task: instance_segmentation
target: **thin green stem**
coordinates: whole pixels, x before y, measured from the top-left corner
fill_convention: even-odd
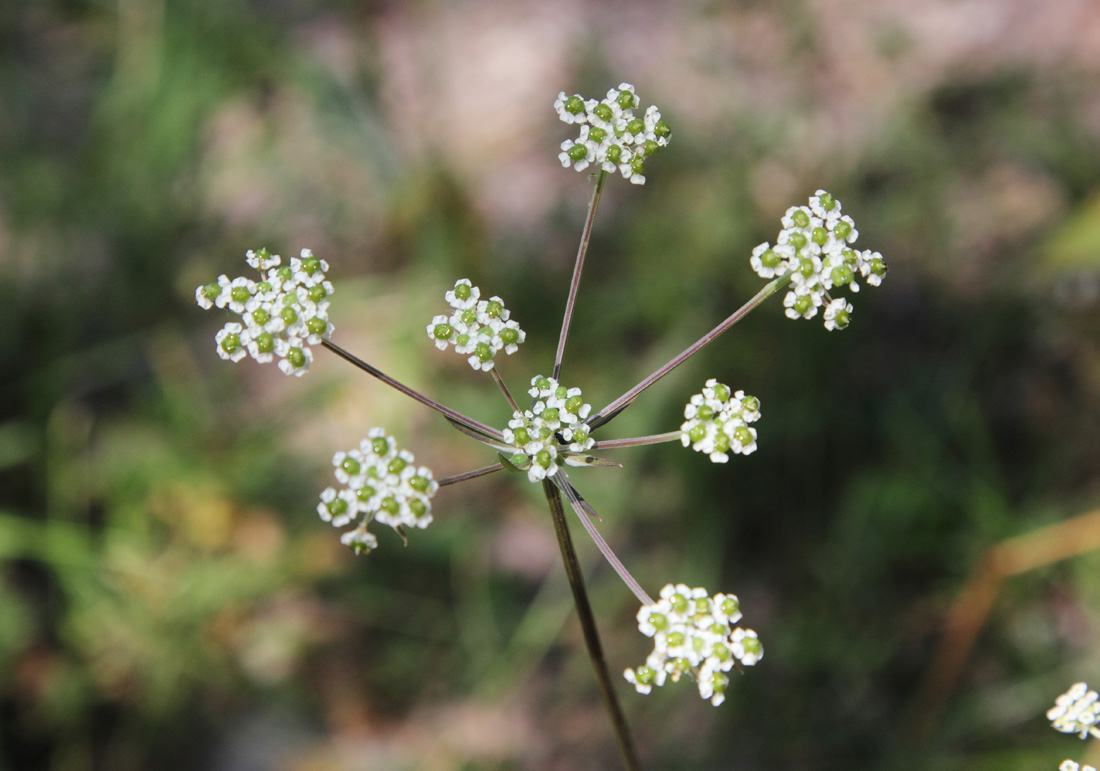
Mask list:
[[[585,587],[582,573],[569,531],[559,491],[551,479],[544,479],[543,484],[544,492],[549,506],[566,573],[569,581],[588,652],[593,665],[606,709],[613,726],[624,768],[630,771],[641,769],[630,731],[616,696]]]
[[[570,326],[584,262],[593,226],[594,219],[605,181],[607,172],[601,169],[598,174],[583,228],[565,310],[561,332],[555,358],[555,362],[552,376],[554,380],[559,380],[566,342]]]
[[[357,357],[329,340],[325,339],[321,344],[326,348],[352,364],[395,389],[434,410],[441,413],[451,421],[467,428],[474,432],[488,436],[502,442],[502,434],[499,430],[481,423],[441,404],[427,397],[408,386],[387,375],[375,367]]]
[[[779,289],[791,280],[791,273],[770,282],[758,293],[730,316],[678,355],[627,392],[597,412],[593,418],[588,421],[591,431],[608,422],[629,405],[640,393],[666,375],[734,325]]]
[[[680,440],[681,431],[673,431],[666,433],[641,437],[610,440],[601,440],[596,442],[592,449],[605,449],[638,446],[661,443]]]

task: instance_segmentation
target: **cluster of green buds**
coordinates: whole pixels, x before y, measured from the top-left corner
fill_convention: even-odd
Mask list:
[[[467,361],[474,370],[489,371],[494,367],[493,357],[501,350],[510,355],[518,350],[518,346],[525,341],[525,333],[514,320],[510,320],[510,311],[505,307],[501,298],[494,296],[488,300],[480,300],[480,289],[467,279],[460,279],[445,296],[453,311],[448,315],[436,315],[425,328],[429,337],[441,351],[453,344],[457,353],[469,356]]]
[[[538,482],[557,473],[559,459],[569,465],[586,465],[586,453],[595,443],[585,419],[591,411],[591,406],[583,401],[580,389],[561,386],[555,379],[541,376],[532,377],[529,393],[533,402],[531,409],[522,411],[516,410],[503,433],[504,441],[512,453],[508,463],[516,470],[526,471],[531,482]]]
[[[561,91],[554,105],[560,119],[568,124],[580,124],[580,136],[562,143],[559,159],[564,167],[572,166],[582,172],[591,164],[609,173],[619,172],[634,184],[644,184],[645,160],[668,144],[672,130],[662,118],[656,106],[649,106],[640,117],[634,114],[640,103],[632,85],[622,82],[617,89],[610,89],[603,100],[585,99],[578,95],[567,96]]]
[[[704,587],[690,588],[683,584],[669,585],[662,589],[659,600],[652,604],[642,606],[637,614],[639,630],[654,641],[654,651],[647,657],[645,665],[624,670],[624,677],[633,684],[639,693],[649,694],[654,686],[662,686],[667,678],[675,682],[686,673],[696,680],[700,696],[717,706],[723,702],[729,679],[726,674],[736,665],[753,666],[763,657],[763,648],[754,630],[733,626],[742,618],[738,598],[734,595],[716,594],[712,598]]]
[[[782,229],[773,248],[767,241],[753,249],[750,263],[759,276],[770,279],[789,276],[790,288],[784,299],[785,314],[793,319],[814,317],[823,305],[825,326],[829,330],[842,329],[849,325],[852,307],[846,298],[832,295],[835,290],[845,287],[856,293],[861,288],[855,279],[860,276],[868,285],[878,286],[888,270],[879,252],[853,250],[851,246],[859,236],[851,218],[841,214],[841,203],[822,189],[809,199],[809,206],[790,207],[782,219]]]
[[[758,399],[739,390],[735,393],[726,385],[711,377],[706,383],[701,393],[693,395],[685,408],[685,421],[680,428],[680,439],[684,447],[690,446],[694,451],[708,454],[713,463],[724,463],[728,461],[730,452],[747,455],[756,450],[756,429],[746,425],[760,419],[760,405]]]
[[[291,258],[289,265],[281,265],[281,258],[261,248],[246,254],[247,263],[260,273],[260,280],[238,277],[231,280],[223,274],[214,282],[198,287],[195,294],[197,304],[206,310],[216,306],[238,314],[240,320],[228,322],[215,336],[216,350],[221,358],[236,362],[249,355],[258,362],[267,363],[277,358],[279,367],[284,373],[300,376],[307,372],[313,357],[310,347],[331,336],[333,327],[328,318],[329,296],[335,291],[326,277],[328,263],[313,256],[311,250],[303,249],[300,258]]]
[[[358,553],[372,551],[377,545],[377,538],[366,528],[372,520],[391,526],[404,537],[403,527],[425,528],[432,522],[431,501],[439,486],[429,469],[423,466],[417,467],[412,453],[398,449],[395,440],[381,428],[372,428],[361,442],[359,448],[335,453],[333,460],[337,480],[343,487],[339,491],[332,486],[323,490],[317,510],[322,520],[340,528],[358,520],[358,526],[342,535],[341,541]]]

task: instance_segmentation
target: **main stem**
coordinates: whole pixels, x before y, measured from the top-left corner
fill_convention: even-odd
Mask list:
[[[594,668],[605,706],[614,729],[624,767],[629,771],[638,771],[640,766],[631,734],[614,691],[610,675],[585,587],[580,565],[571,539],[559,490],[550,479],[544,479],[543,486],[551,513],[564,565],[573,595],[588,652]]]
[[[580,278],[592,230],[594,219],[606,177],[607,172],[601,169],[598,174],[583,229],[567,300],[562,328],[556,353],[552,378],[555,380],[559,379],[566,342],[577,295],[579,288]]]
[[[791,273],[767,283],[763,289],[725,320],[659,369],[614,401],[600,410],[588,423],[591,431],[608,422],[632,402],[643,391],[673,370],[743,318],[766,299],[791,280]]]

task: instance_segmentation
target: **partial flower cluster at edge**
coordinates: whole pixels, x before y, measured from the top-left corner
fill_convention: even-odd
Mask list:
[[[842,329],[848,326],[853,308],[845,297],[833,296],[836,290],[846,287],[852,292],[859,292],[858,276],[871,286],[878,286],[888,270],[879,252],[857,251],[850,247],[859,237],[851,218],[841,214],[841,203],[828,193],[820,189],[809,201],[809,206],[791,207],[782,219],[782,229],[773,248],[767,241],[754,248],[749,262],[760,277],[769,279],[791,275],[790,288],[783,301],[786,315],[793,319],[814,317],[820,307],[824,306],[824,323],[827,330]]]
[[[311,250],[303,249],[300,258],[291,258],[290,265],[282,265],[280,257],[261,249],[246,254],[247,263],[260,273],[260,280],[238,277],[231,280],[223,274],[216,281],[197,288],[195,295],[197,304],[204,309],[223,308],[239,315],[240,320],[226,323],[215,338],[217,352],[221,358],[236,362],[248,355],[260,363],[267,363],[278,357],[278,366],[284,373],[300,376],[308,371],[313,358],[310,347],[331,336],[333,327],[328,318],[329,297],[335,289],[326,278],[328,263],[313,256]]]
[[[432,522],[431,501],[439,486],[429,469],[423,466],[417,467],[412,453],[398,449],[394,438],[387,435],[383,428],[372,428],[357,449],[337,452],[333,458],[336,479],[345,487],[339,490],[333,487],[326,488],[316,509],[321,519],[339,528],[359,520],[358,525],[341,536],[341,541],[358,553],[372,550],[377,547],[377,537],[366,528],[372,520],[391,526],[404,537],[403,527],[425,528]]]
[[[464,355],[469,354],[468,362],[474,370],[490,371],[494,366],[494,356],[503,349],[508,356],[517,351],[519,345],[525,341],[525,333],[514,320],[510,320],[510,311],[505,307],[501,298],[494,296],[488,300],[480,300],[480,289],[467,279],[460,279],[445,296],[453,311],[448,315],[436,315],[426,327],[427,335],[441,351],[453,344],[457,353]]]
[[[583,401],[580,388],[566,388],[552,378],[541,376],[532,377],[529,393],[533,400],[532,408],[521,412],[516,411],[503,432],[504,441],[514,451],[509,462],[518,469],[526,471],[531,482],[538,482],[557,473],[559,459],[570,465],[579,465],[572,455],[584,453],[595,444],[588,426],[584,421],[592,407]]]
[[[704,587],[690,588],[683,584],[668,585],[661,590],[659,600],[652,605],[643,605],[637,613],[639,630],[654,641],[654,650],[647,658],[645,665],[624,670],[624,677],[642,694],[649,694],[654,686],[662,686],[668,677],[674,682],[688,673],[696,680],[700,696],[718,707],[724,700],[729,679],[726,674],[738,663],[745,666],[755,665],[763,656],[763,648],[755,631],[732,626],[742,617],[737,596],[718,593],[711,598]]]
[[[1097,725],[1100,720],[1100,697],[1096,691],[1090,689],[1085,682],[1077,682],[1056,699],[1055,706],[1048,710],[1047,717],[1052,722],[1052,727],[1063,733],[1076,734],[1083,740],[1089,737],[1100,738],[1100,729]],[[1081,764],[1068,758],[1059,767],[1059,771],[1098,771],[1094,766]]]
[[[670,127],[661,118],[660,112],[656,106],[649,106],[641,117],[633,113],[640,103],[632,85],[622,82],[617,89],[610,89],[603,100],[590,99],[586,100],[579,95],[568,96],[562,91],[553,105],[563,122],[580,125],[579,137],[562,142],[559,158],[564,168],[571,165],[578,171],[583,171],[590,165],[594,165],[609,173],[619,172],[633,184],[645,184],[645,161],[669,143],[671,132]]]

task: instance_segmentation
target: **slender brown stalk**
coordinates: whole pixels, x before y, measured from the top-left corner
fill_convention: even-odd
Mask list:
[[[583,229],[567,300],[561,332],[555,358],[555,362],[552,376],[555,381],[559,379],[565,347],[573,313],[582,270],[592,230],[594,219],[606,177],[607,172],[601,169],[598,174]]]
[[[639,394],[677,367],[743,318],[781,287],[790,281],[791,273],[770,282],[756,295],[721,323],[667,363],[617,399],[597,412],[595,416],[588,421],[591,431],[611,420],[623,409],[630,405]]]
[[[494,367],[491,371],[494,380],[515,412],[521,412],[520,408],[507,387],[497,369]]]
[[[496,463],[489,466],[483,467],[459,474],[451,476],[438,480],[438,485],[441,487],[473,479],[503,470],[504,466],[500,463]]]
[[[614,729],[623,765],[629,771],[637,771],[640,767],[632,737],[616,696],[585,587],[580,565],[573,545],[559,491],[550,479],[544,479],[543,486],[552,517],[565,569],[572,591],[588,652],[594,668],[605,706]]]
[[[673,431],[660,434],[641,437],[610,440],[600,440],[596,442],[592,449],[598,449],[602,450],[607,449],[638,446],[661,443],[680,440],[681,431]]]
[[[388,375],[329,340],[323,339],[322,345],[345,360],[395,389],[434,410],[441,413],[451,421],[466,427],[477,433],[483,434],[503,442],[502,434],[499,430],[468,417],[433,400]]]

